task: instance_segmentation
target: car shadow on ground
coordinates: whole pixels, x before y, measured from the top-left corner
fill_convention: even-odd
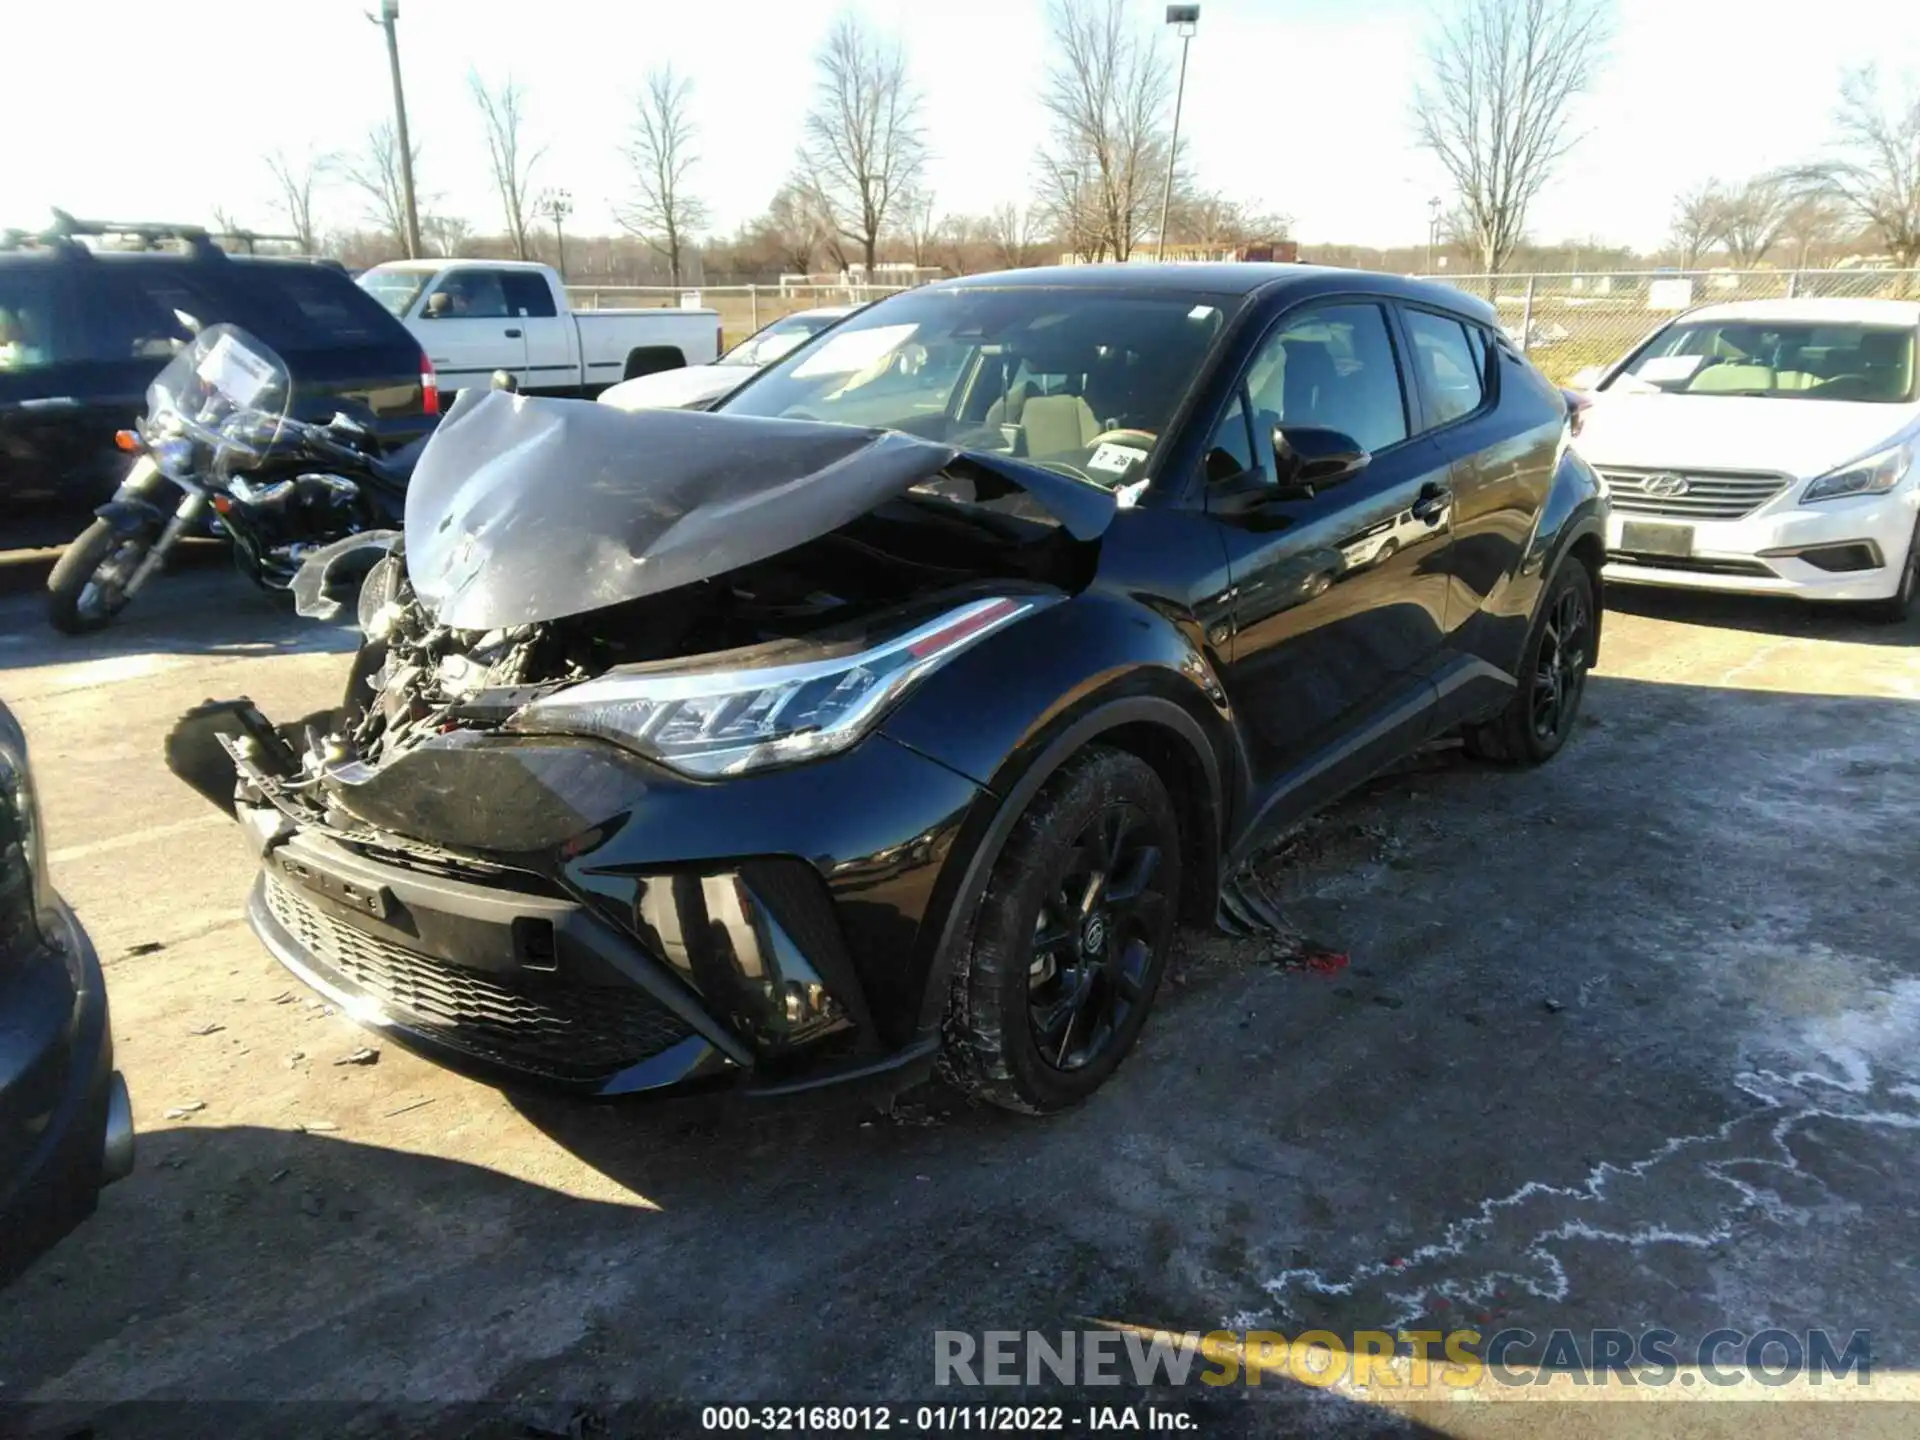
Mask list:
[[[1605,608],[1678,624],[1855,644],[1891,646],[1920,646],[1920,606],[1906,622],[1891,624],[1868,620],[1843,605],[1821,604],[1783,597],[1757,596],[1612,583],[1606,588]]]

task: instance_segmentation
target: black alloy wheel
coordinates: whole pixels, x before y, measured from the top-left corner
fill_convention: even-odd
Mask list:
[[[1042,1059],[1059,1071],[1074,1071],[1098,1061],[1124,1031],[1133,1009],[1143,1001],[1155,940],[1170,900],[1157,886],[1164,851],[1148,815],[1138,805],[1122,802],[1103,809],[1075,841],[1064,875],[1036,916],[1028,983],[1029,1015],[1034,1043]]]
[[[1171,952],[1182,872],[1180,829],[1173,801],[1154,767],[1130,753],[1094,745],[1069,759],[1028,804],[994,864],[969,940],[955,960],[940,1067],[949,1080],[982,1099],[1031,1114],[1058,1110],[1089,1096],[1121,1064],[1144,1024]]]
[[[1557,593],[1548,612],[1534,664],[1530,713],[1533,734],[1543,745],[1558,747],[1577,712],[1591,653],[1591,627],[1587,593],[1579,587],[1566,587]]]
[[[1574,731],[1597,644],[1594,577],[1578,557],[1565,557],[1545,588],[1524,650],[1515,690],[1505,708],[1490,720],[1465,727],[1462,733],[1467,752],[1479,759],[1514,765],[1540,764],[1556,755]]]

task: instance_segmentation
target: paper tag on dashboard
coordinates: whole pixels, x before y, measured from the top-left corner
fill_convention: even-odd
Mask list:
[[[1149,452],[1134,448],[1110,443],[1102,443],[1087,462],[1088,468],[1118,474],[1124,474],[1135,465],[1145,461]]]

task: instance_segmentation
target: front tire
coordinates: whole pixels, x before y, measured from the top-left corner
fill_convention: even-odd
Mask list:
[[[1539,765],[1557,754],[1573,731],[1593,655],[1597,626],[1592,575],[1578,557],[1568,556],[1557,570],[1544,593],[1524,650],[1518,685],[1505,710],[1487,722],[1466,727],[1462,732],[1467,752],[1479,759],[1510,765]]]
[[[48,618],[54,629],[69,635],[97,631],[110,623],[129,600],[123,586],[153,541],[150,535],[129,536],[121,533],[106,519],[98,519],[68,546],[48,577]]]
[[[967,945],[954,970],[941,1068],[951,1081],[975,1096],[1016,1111],[1038,1114],[1060,1110],[1089,1096],[1118,1067],[1143,1027],[1172,948],[1181,871],[1179,832],[1174,804],[1156,771],[1131,753],[1094,745],[1069,759],[1032,800],[995,863]]]

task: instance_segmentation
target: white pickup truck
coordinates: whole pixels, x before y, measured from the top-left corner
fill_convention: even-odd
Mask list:
[[[441,388],[450,392],[485,383],[497,369],[513,373],[524,393],[592,398],[608,386],[641,375],[714,361],[720,349],[721,319],[713,309],[662,308],[572,311],[558,274],[548,265],[515,261],[426,259],[390,262],[369,268],[357,282],[409,328],[428,355]]]

